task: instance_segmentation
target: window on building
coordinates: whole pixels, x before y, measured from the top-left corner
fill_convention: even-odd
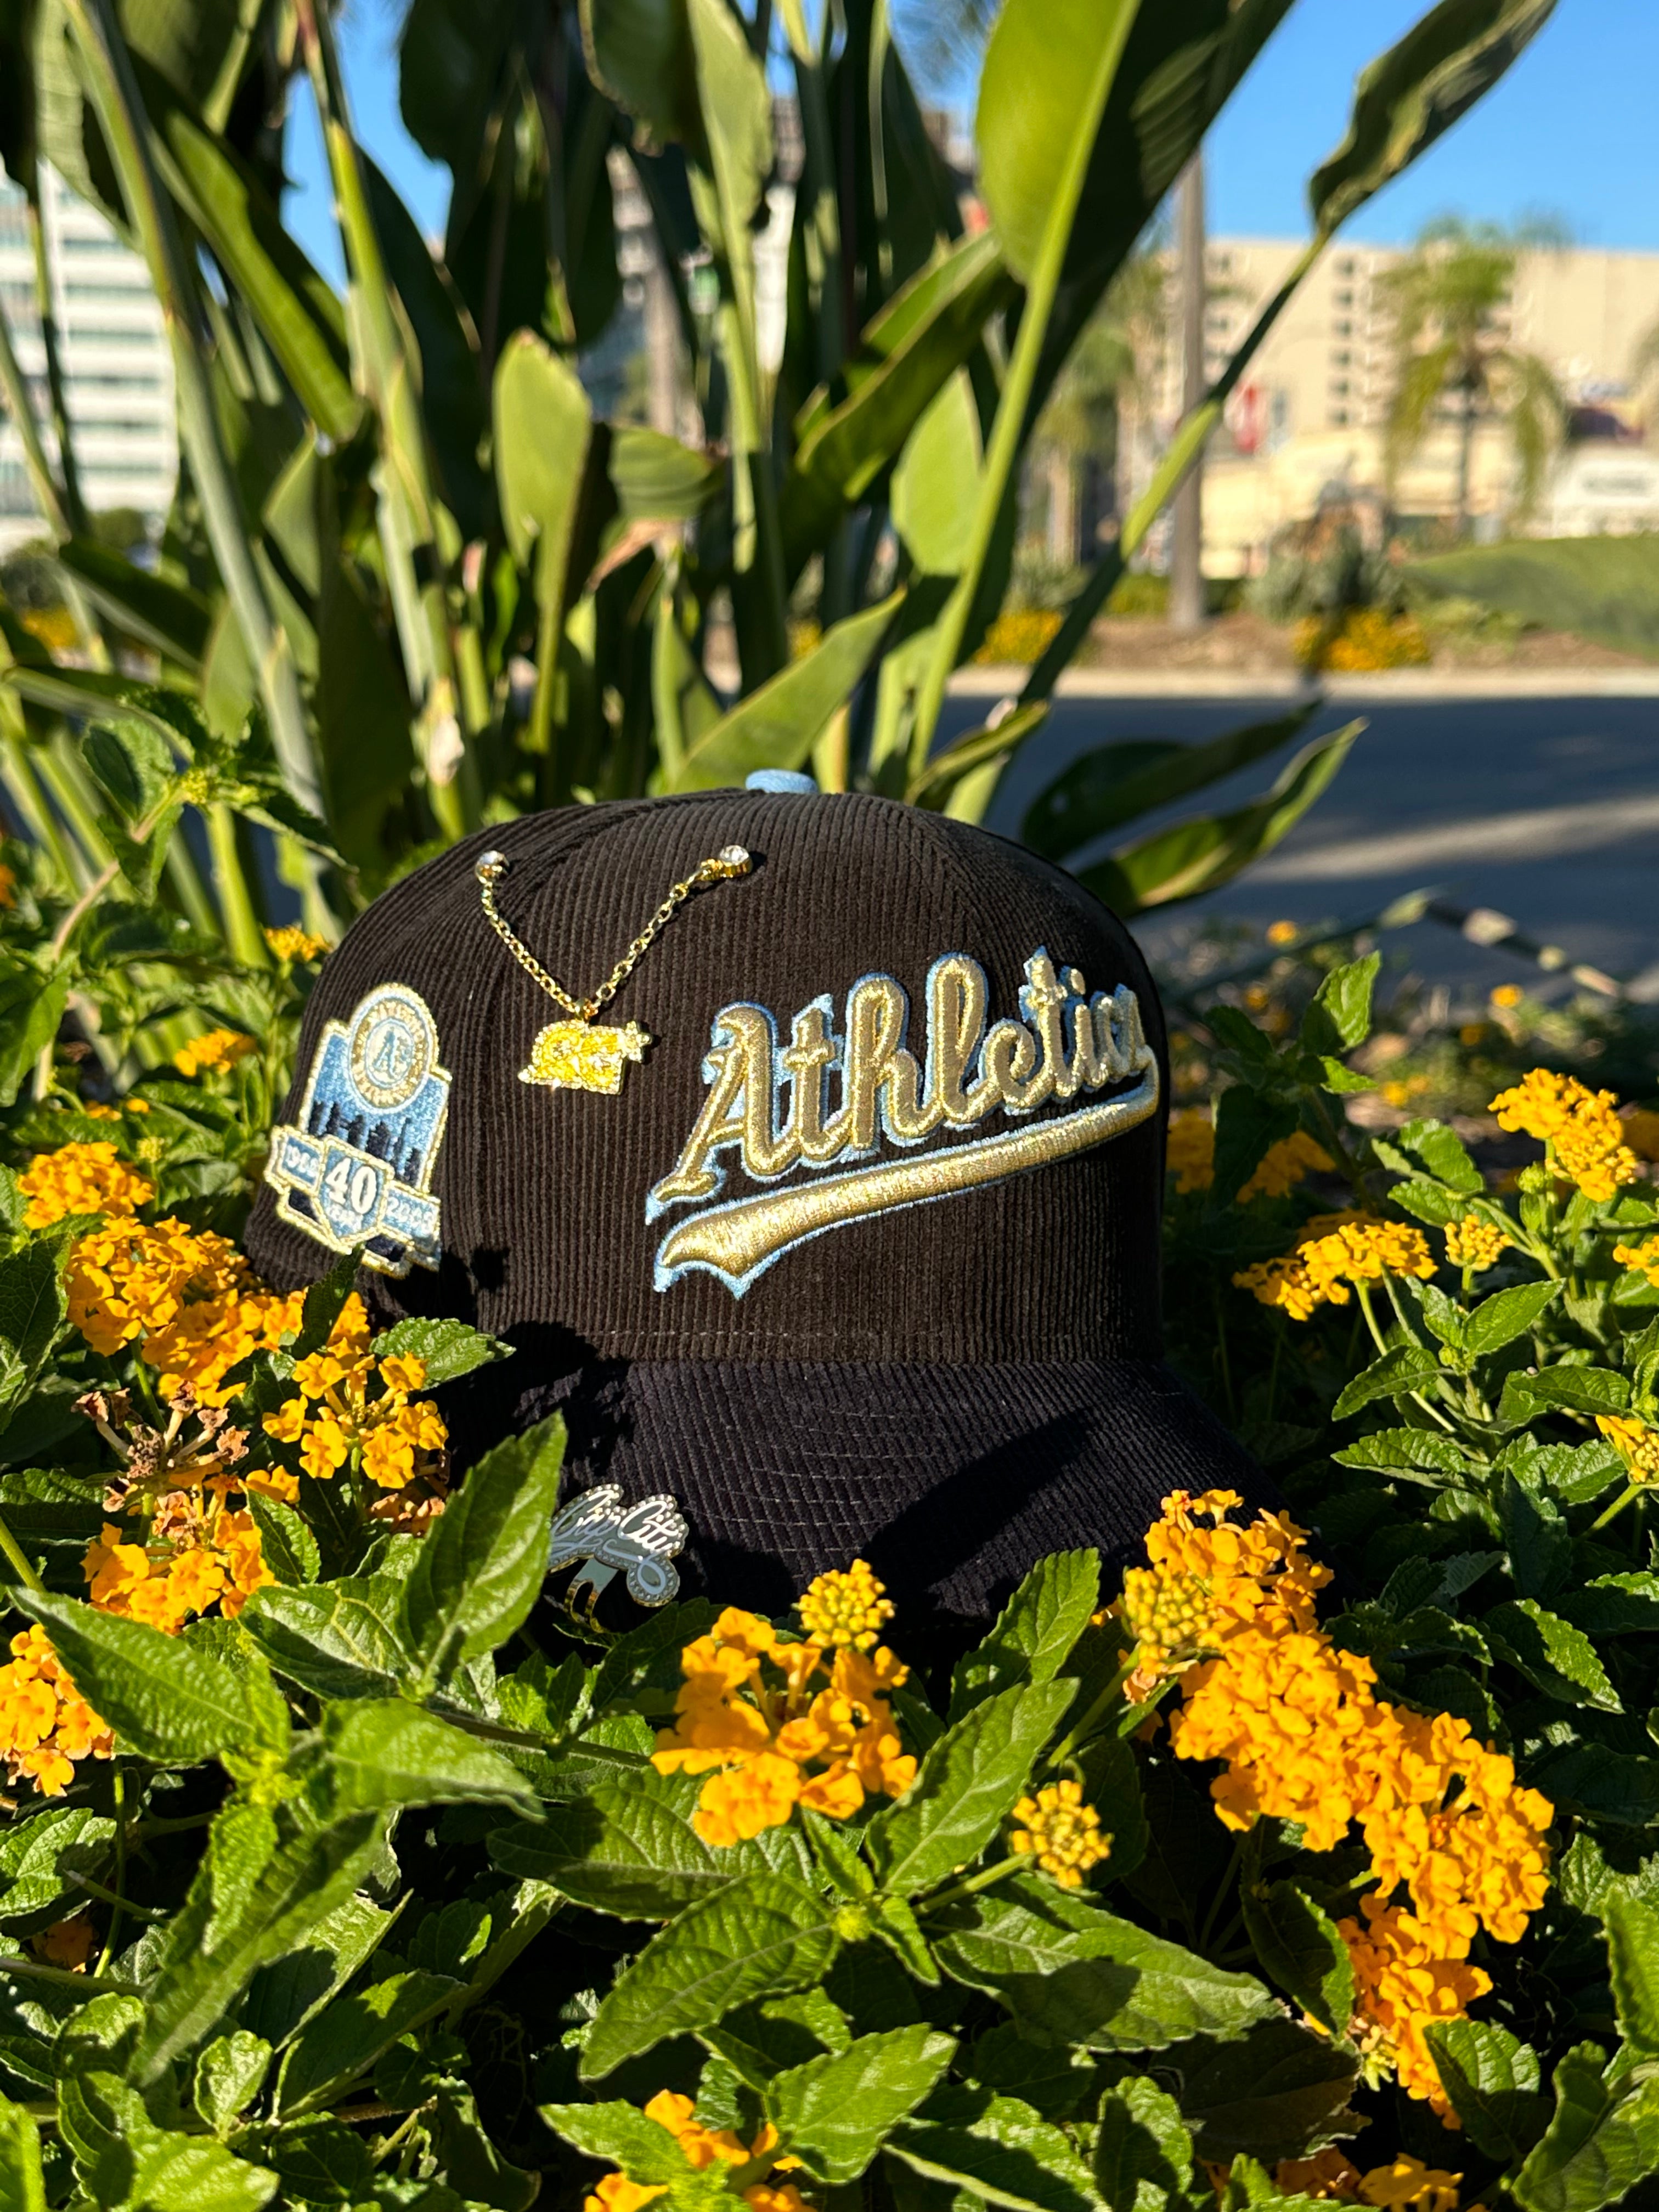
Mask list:
[[[65,297],[99,300],[108,301],[123,301],[138,304],[148,304],[149,295],[144,285],[139,281],[125,283],[109,283],[101,282],[67,279],[62,286]]]
[[[1350,350],[1341,349],[1333,353],[1332,358],[1333,365],[1339,368],[1346,369],[1351,366],[1352,356]]]
[[[1332,409],[1330,415],[1330,422],[1334,427],[1348,427],[1350,421],[1349,410],[1344,407]]]

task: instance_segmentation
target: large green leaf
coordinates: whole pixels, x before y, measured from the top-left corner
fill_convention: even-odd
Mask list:
[[[1200,2037],[1176,2049],[1168,2063],[1181,2074],[1180,2102],[1201,2158],[1225,2161],[1243,2152],[1267,2162],[1307,2156],[1336,2139],[1354,2133],[1358,2122],[1346,2109],[1346,2099],[1358,2082],[1358,2060],[1353,2051],[1295,2021],[1280,2018],[1261,2021],[1240,2039]]]
[[[817,1984],[828,1970],[838,1945],[829,1906],[796,1880],[770,1873],[746,1877],[687,1907],[624,1969],[599,2008],[584,2045],[580,2069],[584,2079],[596,2079],[667,2038],[710,2027],[741,2003]]]
[[[1355,1980],[1348,1945],[1320,1905],[1291,1881],[1282,1881],[1242,1892],[1245,1929],[1265,1973],[1333,2036],[1346,2036],[1355,2008]]]
[[[591,410],[584,388],[573,368],[535,334],[520,329],[507,342],[495,370],[493,412],[495,464],[502,525],[519,566],[533,569],[537,600],[555,632],[566,602],[568,566],[592,428]]]
[[[702,1842],[690,1820],[702,1778],[664,1776],[647,1767],[624,1783],[603,1783],[574,1802],[548,1806],[543,1823],[501,1827],[491,1837],[491,1856],[507,1873],[550,1883],[578,1905],[625,1918],[666,1920],[697,1899],[725,1887],[734,1876],[730,1855]]]
[[[1482,1618],[1480,1631],[1496,1649],[1548,1696],[1572,1705],[1583,1705],[1612,1713],[1621,1711],[1620,1699],[1592,1644],[1578,1629],[1528,1597],[1501,1604]]]
[[[113,2073],[99,2070],[72,2074],[59,2088],[60,2132],[71,2151],[85,2193],[81,2201],[97,2205],[101,2212],[257,2212],[271,2200],[279,2185],[276,2172],[236,2155],[214,2138],[160,2127],[153,2122],[138,2092]]]
[[[1298,734],[1316,708],[1311,702],[1268,721],[1253,724],[1200,745],[1152,739],[1122,739],[1076,759],[1031,800],[1021,824],[1020,839],[1032,849],[1059,860],[1080,851],[1094,839],[1157,807],[1174,802],[1249,765]]]
[[[75,1601],[35,1592],[17,1591],[14,1600],[41,1622],[76,1686],[133,1751],[158,1762],[195,1764],[225,1753],[281,1753],[287,1748],[289,1725],[286,1705],[257,1659],[256,1672],[231,1667],[181,1638]]]
[[[1267,1990],[1254,1977],[1221,1971],[1202,1958],[1030,1875],[1022,1875],[949,1911],[935,1944],[938,1960],[956,1979],[994,1991],[1029,2035],[1039,2042],[1102,2050],[1157,2049],[1199,2033],[1236,2036],[1278,2009]]]
[[[380,1698],[415,1680],[416,1661],[402,1639],[398,1621],[403,1587],[390,1577],[343,1577],[313,1587],[265,1587],[253,1594],[240,1617],[241,1625],[276,1670],[322,1698]]]
[[[1414,563],[1410,575],[1434,593],[1468,597],[1554,629],[1566,629],[1623,651],[1659,659],[1659,534],[1646,532],[1631,536],[1518,542],[1467,550]]]
[[[1243,807],[1218,816],[1194,818],[1152,834],[1078,873],[1079,880],[1126,919],[1148,909],[1214,892],[1276,846],[1328,787],[1364,724],[1358,720],[1329,736],[1316,739],[1297,754],[1265,795]]]
[[[334,1999],[311,2020],[287,2051],[278,2078],[276,2104],[286,2117],[327,2102],[366,2072],[391,2045],[459,1995],[465,1984],[448,1976],[416,1969],[394,1973],[384,1980]]]
[[[0,2212],[47,2212],[38,2124],[31,2114],[8,2099],[0,2096]]]
[[[679,766],[665,771],[665,789],[676,792],[714,789],[742,784],[748,774],[758,768],[799,769],[832,714],[844,702],[874,658],[902,596],[897,593],[831,627],[811,650],[752,692],[696,737],[689,736]]]
[[[1349,132],[1342,146],[1316,172],[1308,189],[1315,227],[1327,234],[1424,151],[1496,82],[1552,14],[1556,0],[1442,0],[1401,40],[1362,72],[1358,82]]]
[[[76,1875],[95,1874],[106,1859],[115,1823],[87,1807],[80,1806],[40,1812],[10,1823],[0,1836],[0,1920],[26,1920],[86,1895],[76,1884]]]
[[[604,2160],[641,2185],[663,2187],[684,2181],[692,2169],[675,2135],[634,2106],[619,2100],[581,2104],[549,2104],[539,2107],[544,2122],[588,2158]]]
[[[1659,2077],[1607,2081],[1602,2053],[1594,2044],[1574,2046],[1557,2063],[1552,2080],[1557,2105],[1546,2130],[1508,2187],[1523,2212],[1601,2212],[1601,2208],[1618,2203],[1637,2184],[1659,2172]]]
[[[1109,2212],[1141,2212],[1143,2183],[1157,2194],[1154,2201],[1170,2208],[1185,2207],[1194,2180],[1194,2148],[1177,2102],[1146,2075],[1130,2075],[1113,2086],[1101,2100],[1092,2160],[1097,2189]]]
[[[169,660],[195,672],[204,655],[213,614],[207,599],[185,586],[151,574],[95,540],[72,539],[58,549],[57,559],[73,574],[89,602],[107,619]]]
[[[897,2126],[889,2140],[889,2152],[924,2177],[1012,2212],[1089,2212],[1094,2202],[1091,2174],[1066,2133],[1019,2098],[958,2083],[938,2090],[921,2113]]]
[[[818,2179],[832,2185],[853,2181],[864,2172],[884,2138],[936,2088],[956,2049],[954,2039],[918,2024],[858,2038],[840,2052],[829,2052],[775,2075],[767,2088],[763,2106],[786,2148]]]
[[[931,1747],[905,1796],[875,1816],[866,1834],[870,1858],[880,1887],[902,1896],[915,1896],[944,1880],[980,1854],[1027,1784],[1035,1760],[1070,1704],[1076,1686],[1071,1680],[1015,1683],[977,1704]]]
[[[562,1418],[555,1415],[494,1449],[471,1468],[424,1544],[405,1588],[402,1620],[404,1638],[434,1680],[444,1668],[495,1649],[523,1623],[545,1578],[549,1529],[556,1500],[566,1437]]]
[[[518,1770],[498,1752],[440,1717],[396,1698],[353,1701],[325,1710],[321,1730],[325,1757],[321,1772],[313,1779],[313,1791],[335,1820],[363,1811],[392,1811],[406,1806],[457,1802],[507,1803],[531,1814],[536,1804]]]
[[[1465,2020],[1430,2025],[1426,2039],[1444,2091],[1469,2141],[1485,2155],[1507,2166],[1525,2154],[1544,2129],[1547,2101],[1540,2094],[1538,2054],[1499,2024]]]
[[[1659,1909],[1644,1900],[1613,1893],[1603,1906],[1612,1981],[1620,2027],[1629,2050],[1650,2059],[1659,2056]]]
[[[580,0],[580,15],[584,57],[592,80],[615,104],[644,124],[657,142],[680,142],[697,152],[705,144],[696,67],[686,0]]]
[[[982,233],[953,245],[938,262],[913,278],[871,319],[843,366],[835,394],[820,388],[805,402],[793,424],[795,453],[779,495],[787,569],[793,577],[884,468],[895,459],[979,342],[985,325],[1012,297],[1015,286],[991,233]],[[920,491],[912,486],[912,516]]]
[[[956,1720],[992,1694],[1024,1682],[1052,1681],[1066,1662],[1099,1603],[1100,1569],[1099,1554],[1090,1549],[1054,1553],[1038,1562],[1018,1588],[984,1640],[958,1662],[952,1676],[951,1717]]]

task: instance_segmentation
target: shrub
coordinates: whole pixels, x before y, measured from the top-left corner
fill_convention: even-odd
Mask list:
[[[1347,610],[1335,623],[1330,617],[1310,616],[1298,622],[1292,636],[1296,658],[1306,667],[1342,672],[1363,672],[1428,664],[1433,656],[1423,625],[1412,615],[1389,615],[1376,606]]]

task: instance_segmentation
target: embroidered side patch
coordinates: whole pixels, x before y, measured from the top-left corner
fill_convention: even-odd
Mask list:
[[[378,987],[360,1002],[349,1022],[329,1021],[313,1062],[297,1122],[276,1127],[264,1180],[278,1194],[277,1212],[316,1241],[341,1254],[362,1247],[366,1264],[392,1276],[406,1275],[412,1263],[435,1269],[440,1257],[440,1202],[429,1188],[447,1120],[452,1074],[439,1063],[439,1037],[429,1009],[413,989],[394,983]]]

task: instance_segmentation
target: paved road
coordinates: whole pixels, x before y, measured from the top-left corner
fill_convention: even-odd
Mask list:
[[[1282,915],[1304,925],[1371,913],[1410,890],[1432,885],[1463,906],[1498,908],[1529,933],[1630,983],[1638,999],[1659,1002],[1659,697],[1412,701],[1322,708],[1307,734],[1333,729],[1362,711],[1369,725],[1331,788],[1273,855],[1212,901],[1139,928],[1155,959],[1169,950],[1200,910],[1261,922]],[[1284,711],[1284,701],[1132,699],[1060,699],[1047,726],[1008,776],[990,826],[1012,830],[1032,796],[1068,762],[1099,744],[1139,736],[1198,740]],[[1537,971],[1502,951],[1482,950],[1436,923],[1423,923],[1390,938],[1420,974],[1475,997],[1501,981],[1536,981]],[[1267,785],[1282,756],[1204,795],[1206,808],[1235,805]],[[952,734],[981,720],[986,702],[953,698],[946,709]]]

